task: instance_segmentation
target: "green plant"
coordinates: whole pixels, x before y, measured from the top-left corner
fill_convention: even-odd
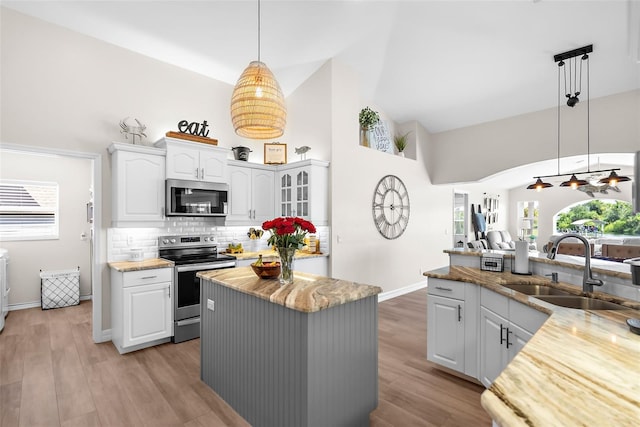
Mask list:
[[[407,139],[410,132],[410,131],[402,135],[395,135],[394,138],[394,143],[398,151],[399,152],[403,152],[405,149],[407,145]]]
[[[380,120],[378,112],[372,110],[368,107],[364,107],[361,111],[359,115],[359,123],[362,128],[368,128],[373,125],[377,124]]]

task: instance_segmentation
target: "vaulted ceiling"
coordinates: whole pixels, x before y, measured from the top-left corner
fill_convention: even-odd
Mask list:
[[[640,0],[577,1],[573,0],[441,1],[357,1],[295,1],[261,0],[261,58],[274,72],[287,96],[331,57],[350,65],[361,77],[361,93],[364,100],[381,109],[395,122],[418,120],[431,134],[554,107],[557,103],[557,68],[552,55],[593,43],[594,51],[590,58],[590,97],[595,98],[640,88]],[[257,59],[258,33],[258,0],[215,1],[2,1],[1,5],[233,85],[249,61]]]

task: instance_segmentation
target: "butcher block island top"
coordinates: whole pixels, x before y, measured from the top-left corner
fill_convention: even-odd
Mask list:
[[[593,296],[626,306],[629,310],[582,310],[559,307],[502,286],[520,284],[539,284],[577,293],[576,287],[563,283],[550,283],[549,278],[534,275],[528,276],[486,271],[468,267],[452,266],[424,273],[430,277],[473,283],[487,288],[552,315],[486,391],[482,395],[481,404],[499,426],[640,426],[640,336],[632,333],[626,323],[627,318],[640,318],[640,302],[596,292]]]
[[[380,287],[355,283],[351,281],[337,279],[294,271],[294,283],[282,287],[277,279],[261,279],[256,276],[250,267],[240,267],[233,269],[223,269],[196,273],[198,277],[274,303],[295,310],[308,313],[315,312],[379,294],[382,290]]]

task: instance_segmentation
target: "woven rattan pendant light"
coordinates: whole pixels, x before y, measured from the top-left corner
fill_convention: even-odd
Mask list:
[[[231,115],[232,123],[236,133],[243,137],[254,139],[273,139],[283,135],[286,122],[286,109],[283,94],[279,85],[273,74],[266,65],[260,61],[260,0],[258,0],[258,61],[252,61],[239,78],[235,86],[231,100]]]

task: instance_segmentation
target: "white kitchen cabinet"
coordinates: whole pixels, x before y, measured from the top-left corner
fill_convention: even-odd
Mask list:
[[[456,299],[441,297],[429,294],[427,311],[428,315],[428,326],[430,333],[428,333],[427,354],[427,359],[446,367],[460,372],[464,372],[464,347],[465,343],[464,328],[464,321],[462,315],[464,312],[464,301]]]
[[[186,142],[178,139],[165,137],[155,143],[155,146],[166,148],[166,177],[169,179],[175,179],[212,182],[226,182],[227,177],[226,172],[227,158],[229,150],[225,148],[193,142]]]
[[[473,378],[477,377],[478,368],[477,345],[478,330],[477,323],[477,309],[478,305],[477,286],[472,284],[433,278],[429,278],[428,286],[427,307],[428,320],[427,325],[427,359],[440,365],[459,372]]]
[[[533,308],[483,287],[480,292],[480,381],[488,388],[491,384],[508,364],[526,344],[547,319],[548,315]]]
[[[112,155],[112,226],[119,227],[153,226],[164,221],[165,195],[165,150],[130,144],[114,143],[107,149]]]
[[[297,216],[309,220],[315,225],[326,225],[328,221],[328,169],[329,163],[316,160],[306,160],[285,165],[278,166],[278,177],[277,181],[278,197],[277,215],[282,216]]]
[[[112,341],[121,354],[169,341],[173,333],[172,284],[173,268],[160,268],[125,272],[111,269],[111,291],[112,299],[111,303],[112,319]]]
[[[261,224],[265,221],[273,219],[275,215],[275,197],[274,193],[275,183],[275,172],[273,167],[238,161],[230,161],[227,167],[228,181],[230,189],[229,194],[227,224],[244,225]]]

